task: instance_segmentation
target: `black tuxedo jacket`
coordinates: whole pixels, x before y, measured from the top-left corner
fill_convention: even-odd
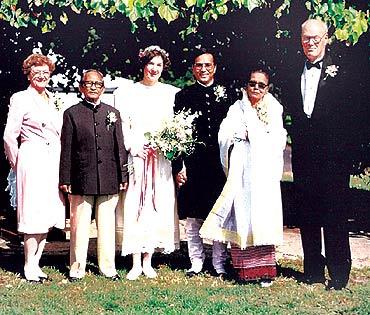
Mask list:
[[[124,146],[120,114],[115,108],[103,103],[95,107],[87,102],[83,101],[65,110],[63,118],[63,124],[61,136],[61,145],[60,176],[59,180],[60,184],[70,184],[73,195],[100,195],[115,194],[119,192],[119,183],[127,181],[127,153]],[[108,127],[107,122],[107,116],[110,111],[116,115],[116,121]]]
[[[348,186],[348,181],[351,168],[351,151],[355,149],[356,136],[355,132],[357,108],[358,104],[356,88],[352,84],[354,83],[346,69],[338,62],[333,61],[330,56],[326,56],[323,61],[313,112],[309,119],[304,112],[301,89],[301,77],[304,67],[304,62],[299,66],[289,83],[291,88],[286,103],[289,112],[292,117],[292,125],[290,129],[292,140],[292,164],[295,183],[313,184],[319,182],[331,183],[337,182]],[[335,76],[330,76],[326,71],[332,65],[340,66]]]

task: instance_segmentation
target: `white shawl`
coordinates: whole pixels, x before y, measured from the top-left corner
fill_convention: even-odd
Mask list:
[[[242,249],[248,246],[265,245],[276,245],[282,242],[283,232],[282,211],[280,187],[280,181],[283,169],[283,151],[286,141],[286,132],[283,127],[282,116],[282,105],[269,93],[265,95],[262,101],[266,107],[268,124],[263,123],[257,116],[257,112],[251,105],[245,91],[244,97],[231,106],[227,115],[220,127],[219,135],[220,157],[224,170],[227,175],[227,181],[222,192],[202,227],[200,231],[201,237],[224,242],[231,242],[239,245]],[[246,130],[248,131],[248,139],[245,138]],[[230,155],[229,152],[231,146],[233,146]]]

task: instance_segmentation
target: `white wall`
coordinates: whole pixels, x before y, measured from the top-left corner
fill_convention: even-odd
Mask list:
[[[102,95],[101,99],[103,102],[115,107],[118,99],[124,98],[124,94],[130,87],[134,82],[131,80],[119,77],[116,77],[113,81],[108,75],[104,78],[106,89],[105,93]],[[56,92],[63,102],[63,110],[64,110],[75,104],[77,104],[80,100],[77,93],[73,93],[71,92],[67,93],[63,92]]]

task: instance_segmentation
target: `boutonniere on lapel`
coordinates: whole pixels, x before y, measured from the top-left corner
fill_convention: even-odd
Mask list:
[[[334,77],[336,76],[338,72],[339,66],[335,65],[328,65],[325,69],[325,74],[326,74],[323,80],[326,80],[330,75],[330,77]]]
[[[220,85],[216,85],[214,88],[214,94],[216,97],[215,101],[218,102],[220,102],[221,99],[225,100],[227,97],[226,89],[225,87]]]
[[[64,103],[60,97],[59,98],[58,93],[57,93],[55,94],[54,95],[54,105],[56,110],[59,111],[61,110],[64,104]]]
[[[113,112],[108,111],[107,113],[106,120],[106,124],[108,132],[111,126],[112,127],[115,123],[117,121],[117,117],[115,113]]]

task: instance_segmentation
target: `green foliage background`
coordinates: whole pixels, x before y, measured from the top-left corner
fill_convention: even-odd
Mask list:
[[[330,25],[331,53],[354,66],[360,83],[357,91],[367,90],[369,57],[364,53],[368,48],[369,38],[369,5],[368,1],[314,0],[219,0],[213,1],[200,0],[2,0],[0,4],[0,52],[2,59],[0,70],[0,80],[2,87],[0,95],[0,125],[4,127],[10,94],[27,87],[27,81],[21,71],[21,63],[35,47],[40,47],[43,53],[55,52],[58,57],[56,73],[65,74],[70,81],[63,88],[70,88],[78,70],[94,67],[112,75],[135,79],[141,76],[137,57],[139,49],[156,43],[169,52],[172,64],[169,72],[164,75],[164,80],[179,87],[190,84],[193,80],[190,68],[194,52],[203,47],[213,50],[218,60],[217,78],[224,81],[233,81],[241,86],[245,83],[248,70],[257,65],[263,65],[271,71],[274,95],[281,96],[286,73],[303,57],[300,48],[300,25],[306,18],[320,16]],[[0,170],[0,187],[5,187],[7,167]],[[369,151],[369,144],[364,150],[364,157]],[[1,151],[0,160],[6,161]],[[370,165],[366,160],[362,165]],[[1,188],[0,197],[5,189]]]
[[[26,6],[21,0],[3,0],[0,9],[0,18],[8,22],[13,26],[18,28],[33,25],[41,28],[43,33],[49,32],[55,29],[58,23],[67,24],[72,11],[77,14],[88,14],[98,16],[104,19],[109,18],[127,18],[131,24],[131,31],[139,29],[139,22],[144,21],[149,29],[156,31],[157,27],[155,20],[156,15],[168,24],[182,18],[187,23],[180,32],[181,37],[185,38],[189,34],[197,32],[200,24],[215,20],[222,16],[244,8],[250,12],[257,8],[270,8],[278,4],[275,10],[275,16],[278,20],[284,14],[289,14],[291,5],[294,0],[218,0],[214,1],[200,0],[186,0],[182,1],[168,0],[46,0],[28,0]],[[334,35],[337,39],[348,43],[355,44],[359,38],[368,28],[369,12],[358,10],[353,6],[346,6],[346,1],[322,0],[312,0],[304,2],[311,16],[320,16],[330,25],[334,26],[336,30]],[[287,33],[280,30],[279,35]]]

